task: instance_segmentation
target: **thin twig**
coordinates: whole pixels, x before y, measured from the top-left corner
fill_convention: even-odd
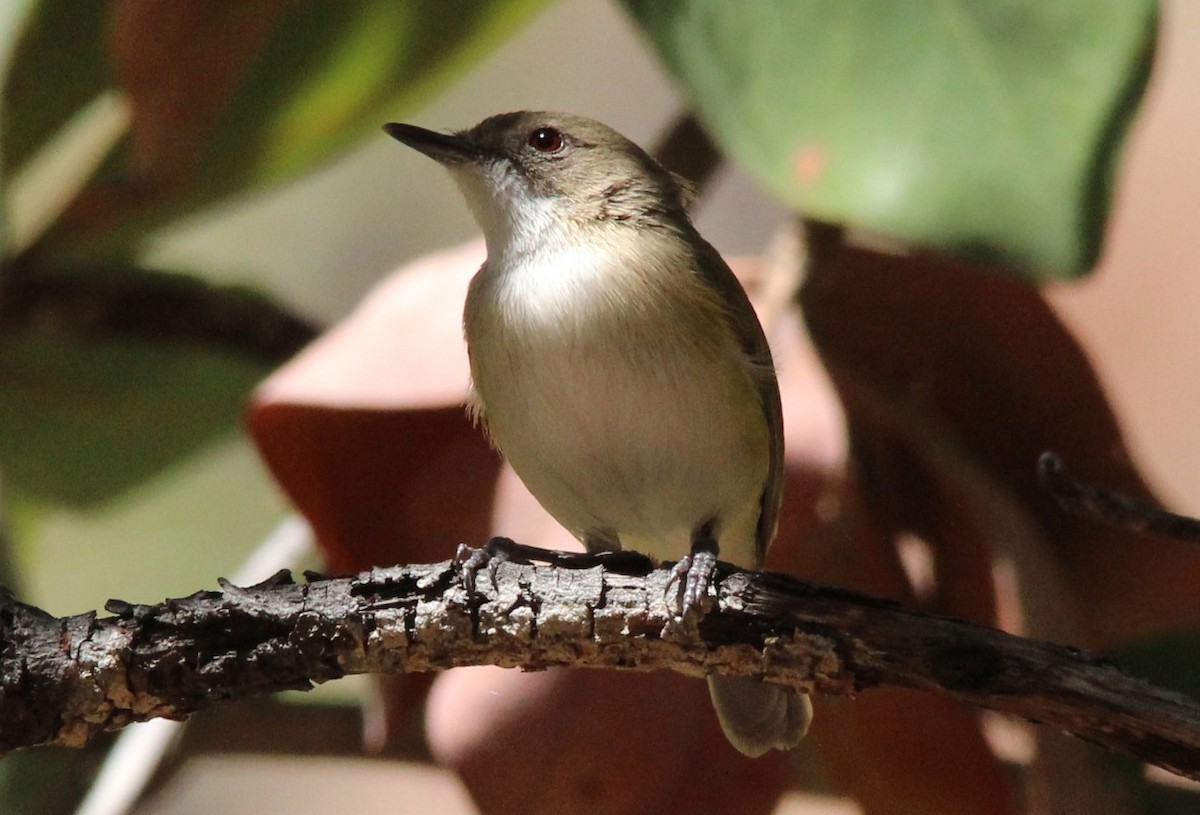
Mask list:
[[[1069,473],[1060,457],[1051,452],[1044,452],[1037,463],[1037,473],[1041,486],[1066,513],[1137,532],[1188,542],[1200,542],[1200,520],[1171,512],[1138,498],[1080,482]]]

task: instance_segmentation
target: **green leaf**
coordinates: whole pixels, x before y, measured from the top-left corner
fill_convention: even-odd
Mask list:
[[[1179,631],[1124,646],[1113,654],[1115,661],[1123,668],[1136,675],[1142,676],[1157,684],[1200,699],[1200,631]],[[1107,761],[1112,777],[1127,787],[1137,806],[1135,811],[1149,815],[1188,815],[1200,811],[1200,792],[1194,788],[1183,788],[1167,786],[1147,780],[1142,765],[1125,757],[1113,755]]]
[[[6,74],[0,111],[0,153],[7,176],[18,172],[33,156],[74,114],[102,92],[109,84],[100,34],[107,11],[107,3],[77,3],[43,0],[36,4],[25,22]]]
[[[7,487],[40,499],[82,505],[99,501],[136,484],[235,425],[248,392],[268,370],[266,365],[193,343],[128,339],[73,337],[50,331],[29,331],[0,337],[0,455]]]
[[[8,277],[0,315],[0,466],[7,488],[36,501],[82,506],[102,501],[144,480],[238,424],[248,392],[274,366],[314,338],[316,328],[241,287],[208,285],[187,276],[111,263],[106,265],[41,269],[22,267]]]
[[[262,56],[260,67],[251,73],[224,115],[207,157],[210,166],[241,165],[254,182],[274,182],[293,176],[366,133],[376,133],[386,117],[420,107],[471,66],[544,5],[547,0],[509,0],[481,3],[471,0],[411,0],[401,3],[379,0],[332,4],[310,1],[308,10],[288,22],[284,36],[275,36]],[[245,122],[262,116],[261,128],[247,133]],[[331,41],[329,28],[337,24],[340,36]]]
[[[0,4],[0,72],[7,67],[12,49],[22,28],[22,22],[25,18],[29,9],[30,0],[14,0],[6,5]],[[0,162],[0,260],[8,256],[11,239],[11,227],[9,223],[8,210],[5,192],[7,191],[9,182],[2,162]],[[0,141],[0,153],[4,144]]]
[[[25,589],[23,599],[55,614],[74,614],[101,607],[111,596],[142,603],[186,595],[201,587],[213,587],[219,574],[230,578],[286,511],[285,500],[246,438],[227,432],[197,452],[109,501],[84,508],[42,507],[37,524],[27,529],[17,554]]]
[[[41,813],[47,815],[71,813],[83,797],[99,756],[103,753],[107,738],[101,738],[98,742],[81,749],[54,747],[15,751],[0,759],[0,813]]]
[[[875,0],[758,0],[747,4],[718,0],[624,0],[716,138],[765,187],[809,217],[871,229],[920,244],[1005,264],[1034,278],[1087,271],[1098,257],[1115,162],[1125,131],[1147,80],[1155,42],[1157,3],[1152,0],[948,0],[879,3]]]
[[[1112,656],[1125,669],[1139,676],[1143,676],[1160,685],[1200,699],[1200,631],[1181,631],[1125,646]]]
[[[405,0],[266,0],[253,4],[224,0],[201,3],[77,3],[72,0],[42,0],[14,57],[0,115],[4,162],[10,170],[22,168],[71,116],[110,87],[122,88],[132,107],[130,132],[65,214],[47,241],[51,248],[69,246],[77,252],[125,246],[168,219],[246,189],[291,178],[327,158],[384,121],[426,101],[544,4],[545,0]]]

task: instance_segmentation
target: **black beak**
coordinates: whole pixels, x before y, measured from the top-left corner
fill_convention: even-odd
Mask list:
[[[383,124],[383,130],[389,135],[408,146],[443,164],[457,164],[477,160],[481,155],[481,151],[460,135],[439,133],[412,125],[399,123]]]

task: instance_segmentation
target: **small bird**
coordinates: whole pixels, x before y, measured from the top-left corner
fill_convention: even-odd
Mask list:
[[[592,552],[629,550],[680,563],[676,574],[686,579],[684,609],[706,591],[717,556],[743,568],[759,568],[774,532],[781,498],[783,442],[780,396],[767,341],[746,294],[722,258],[697,232],[685,211],[686,187],[633,142],[599,122],[569,114],[525,111],[491,116],[469,130],[446,134],[396,122],[383,126],[388,134],[444,165],[457,183],[485,236],[487,259],[470,283],[463,319],[473,385],[470,408],[538,502]],[[807,731],[812,709],[807,695],[753,679],[712,676],[708,682],[719,722],[733,746],[750,757],[795,746]]]

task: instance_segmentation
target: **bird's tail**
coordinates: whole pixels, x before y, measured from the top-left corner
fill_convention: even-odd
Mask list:
[[[708,682],[714,708],[725,735],[738,751],[750,757],[759,757],[772,748],[783,750],[794,748],[805,736],[812,718],[812,706],[808,696],[791,689],[749,678],[709,675]]]

